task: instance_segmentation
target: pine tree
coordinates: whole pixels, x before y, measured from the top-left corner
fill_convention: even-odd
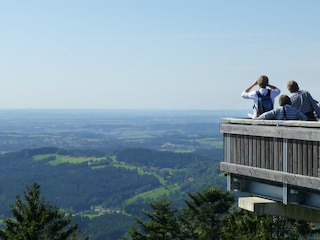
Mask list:
[[[51,205],[45,201],[45,199],[40,197],[40,185],[34,182],[31,186],[27,186],[22,198],[17,194],[15,204],[11,205],[11,212],[13,217],[4,220],[4,229],[0,230],[0,238],[6,240],[71,240],[80,239],[76,237],[79,234],[77,224],[71,224],[71,214],[67,214],[63,211],[56,207]]]
[[[144,214],[148,217],[149,221],[144,221],[139,218],[135,218],[139,226],[139,229],[132,227],[128,232],[129,236],[123,239],[146,240],[163,240],[184,239],[181,234],[179,220],[178,222],[177,215],[178,209],[170,207],[171,201],[165,199],[161,199],[153,202],[149,202],[148,204],[154,212],[145,211],[144,209]]]
[[[209,188],[200,193],[192,194],[189,193],[190,200],[185,201],[187,206],[180,211],[176,208],[171,208],[170,205],[171,201],[165,200],[159,200],[148,204],[154,212],[144,211],[144,214],[148,217],[149,221],[144,221],[140,218],[136,218],[136,222],[138,223],[138,228],[132,227],[128,232],[129,238],[125,238],[123,239],[146,240],[197,240],[220,239],[224,216],[228,212],[234,201],[234,197],[229,193],[224,193],[216,188]]]
[[[244,240],[248,239],[255,240],[270,240],[275,239],[288,240],[305,239],[310,239],[316,233],[311,230],[310,224],[304,221],[297,221],[293,219],[289,219],[284,217],[267,215],[263,214],[258,214],[253,212],[242,210],[235,210],[229,213],[226,217],[226,223],[224,227],[224,239],[229,240]]]
[[[184,213],[181,217],[181,221],[183,221],[186,229],[192,237],[191,239],[203,240],[212,239],[220,239],[223,234],[222,230],[224,225],[224,218],[228,211],[234,203],[234,197],[231,193],[227,192],[222,192],[219,188],[206,188],[203,192],[199,192],[195,194],[187,193],[191,200],[185,200],[187,206]]]
[[[309,224],[271,215],[258,214],[235,208],[234,202],[235,198],[230,192],[223,192],[217,188],[209,188],[194,194],[188,193],[189,199],[185,200],[186,206],[180,210],[176,208],[170,208],[171,201],[167,200],[161,200],[149,203],[153,212],[144,211],[144,214],[148,217],[149,221],[145,221],[137,217],[138,228],[132,227],[128,232],[129,238],[124,238],[124,240],[132,239],[133,240],[232,240],[270,240],[274,239],[291,240],[300,239],[301,236],[308,237],[312,236],[312,232]]]

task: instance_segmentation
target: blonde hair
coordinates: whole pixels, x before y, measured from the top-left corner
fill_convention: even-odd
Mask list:
[[[264,88],[266,88],[269,84],[269,80],[267,76],[265,75],[261,75],[257,80],[257,82],[259,86],[259,87]]]

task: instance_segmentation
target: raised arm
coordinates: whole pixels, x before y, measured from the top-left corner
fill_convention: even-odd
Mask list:
[[[273,85],[269,84],[268,83],[268,87],[272,89],[276,89],[277,87]]]
[[[253,87],[257,85],[258,85],[258,81],[256,79],[249,87],[245,89],[245,92],[250,92]]]

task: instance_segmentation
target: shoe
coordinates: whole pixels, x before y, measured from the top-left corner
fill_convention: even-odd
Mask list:
[[[248,117],[252,119],[254,118],[253,114],[249,113],[248,112]]]

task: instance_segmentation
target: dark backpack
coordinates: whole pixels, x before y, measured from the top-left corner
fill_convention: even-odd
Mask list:
[[[268,93],[267,94],[263,96],[259,91],[256,91],[256,93],[258,97],[258,103],[257,116],[259,116],[263,113],[265,112],[273,109],[273,104],[272,100],[270,96],[271,91],[272,90],[268,89]]]

